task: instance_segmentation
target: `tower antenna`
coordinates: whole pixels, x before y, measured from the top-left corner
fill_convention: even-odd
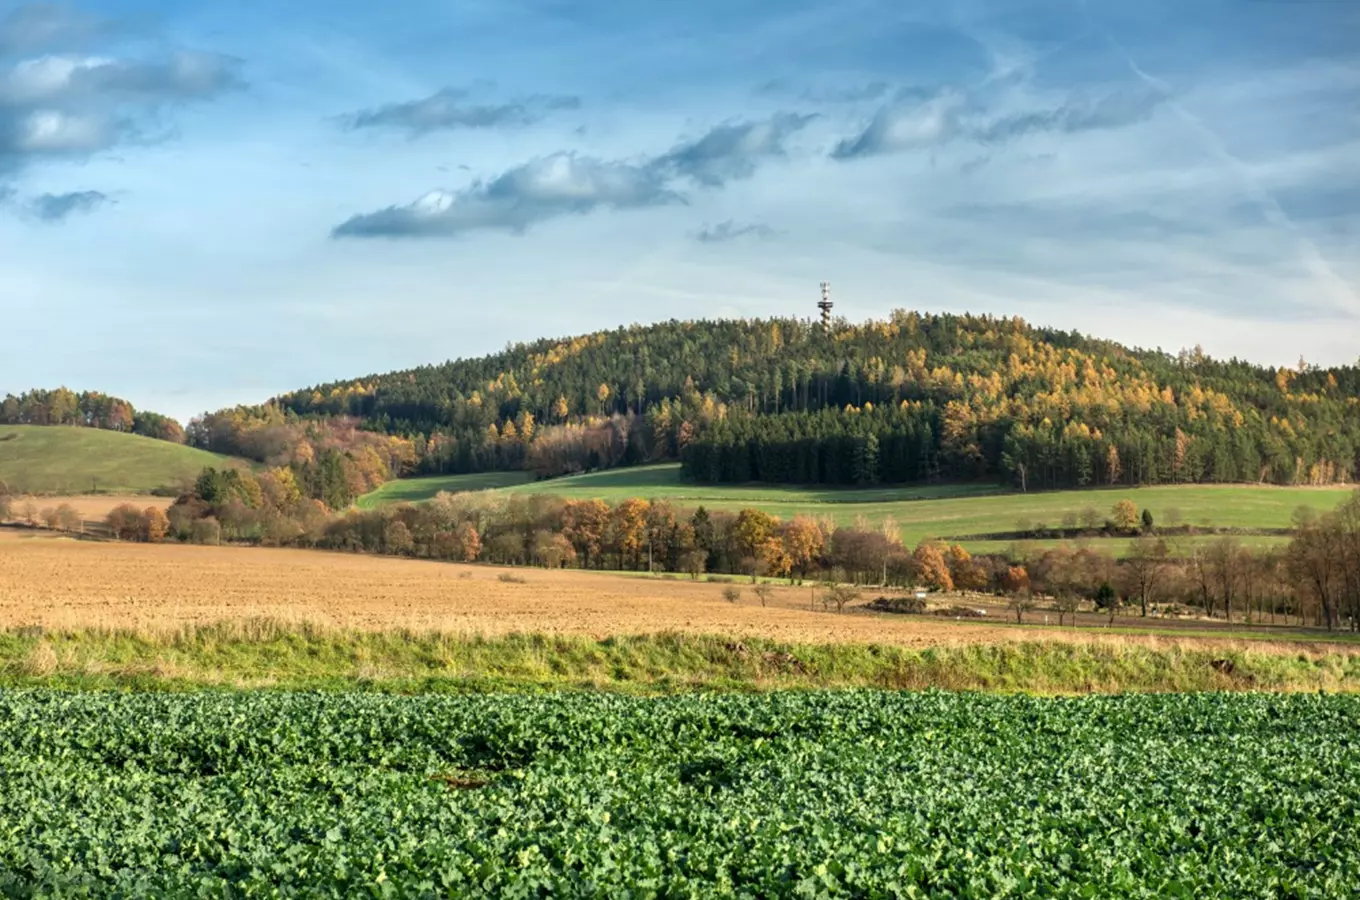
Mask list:
[[[821,299],[817,305],[821,313],[821,321],[823,328],[829,330],[831,322],[831,311],[834,305],[830,298],[830,288],[831,286],[829,282],[822,282],[820,286],[821,288]]]

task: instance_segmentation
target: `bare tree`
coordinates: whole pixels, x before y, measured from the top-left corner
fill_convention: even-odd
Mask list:
[[[700,575],[705,572],[707,561],[707,553],[701,550],[692,550],[682,553],[679,559],[680,568],[685,572],[691,575],[692,579],[697,581]]]
[[[823,595],[823,605],[830,607],[834,607],[837,613],[843,613],[846,606],[860,598],[860,591],[851,585],[836,585]]]
[[[1244,573],[1242,548],[1239,540],[1233,537],[1224,537],[1209,545],[1204,552],[1207,579],[1211,589],[1223,600],[1227,622],[1232,623],[1233,599],[1237,595]]]
[[[1007,603],[1008,607],[1015,612],[1016,616],[1017,624],[1023,624],[1023,616],[1024,612],[1034,609],[1036,604],[1031,594],[1027,592],[1023,592],[1011,596]]]
[[[1075,616],[1080,607],[1081,598],[1076,592],[1069,590],[1063,590],[1056,595],[1055,606],[1059,616],[1059,625],[1063,626],[1065,616],[1071,615],[1075,626],[1076,622]]]
[[[759,600],[762,607],[766,607],[773,594],[773,588],[768,584],[762,583],[755,586],[753,590]]]
[[[1122,567],[1123,580],[1128,596],[1137,598],[1143,618],[1148,615],[1149,604],[1153,602],[1169,565],[1169,552],[1165,542],[1147,534],[1131,542],[1130,551]]]
[[[57,507],[58,526],[64,531],[74,533],[84,532],[84,523],[82,517],[70,504],[64,503]]]

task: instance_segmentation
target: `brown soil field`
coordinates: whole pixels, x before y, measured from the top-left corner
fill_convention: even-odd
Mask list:
[[[602,637],[671,631],[766,638],[793,643],[875,643],[922,647],[1041,640],[1179,643],[1205,644],[1200,638],[1095,633],[1096,629],[1018,628],[1009,625],[851,612],[844,614],[809,609],[811,587],[775,587],[769,608],[762,608],[748,585],[737,604],[723,599],[724,585],[575,571],[510,569],[300,550],[97,542],[20,529],[0,529],[0,628],[40,625],[50,629],[124,629],[162,633],[187,626],[263,618],[328,627],[368,630],[405,629],[491,636],[527,632]],[[1299,652],[1298,636],[1280,635],[1283,652]],[[1274,642],[1255,640],[1250,645],[1261,651]]]

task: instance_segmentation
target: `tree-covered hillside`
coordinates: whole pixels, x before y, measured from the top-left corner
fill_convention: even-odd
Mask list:
[[[1171,355],[1030,325],[1019,319],[898,312],[886,321],[838,322],[830,329],[799,319],[670,322],[508,347],[499,354],[310,388],[278,398],[269,408],[243,408],[212,415],[190,427],[190,441],[230,454],[252,422],[340,417],[412,442],[403,473],[448,473],[528,467],[544,475],[659,459],[682,459],[688,477],[707,480],[854,483],[943,479],[994,479],[1030,488],[1088,484],[1247,481],[1317,484],[1353,480],[1360,468],[1360,368],[1271,369],[1236,360],[1218,362],[1194,350]]]
[[[0,402],[0,425],[68,425],[131,433],[176,443],[184,443],[184,431],[178,422],[172,418],[146,410],[138,410],[127,400],[97,392],[74,392],[64,387],[53,390],[34,389],[17,395],[7,394]]]

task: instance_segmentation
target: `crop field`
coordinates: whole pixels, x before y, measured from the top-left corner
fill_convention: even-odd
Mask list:
[[[879,643],[915,646],[1022,640],[1028,633],[1007,627],[972,626],[962,631],[952,622],[921,618],[838,615],[809,609],[812,588],[776,586],[769,607],[761,607],[747,589],[743,603],[724,600],[724,584],[628,577],[578,570],[511,569],[304,550],[87,542],[40,533],[0,531],[0,628],[111,629],[164,632],[190,626],[268,619],[288,623],[365,631],[408,629],[487,637],[527,632],[593,637],[670,632],[759,638],[796,643]]]
[[[648,691],[697,687],[755,689],[858,686],[1079,692],[1141,690],[1360,690],[1360,652],[1353,635],[1294,627],[1122,618],[1109,628],[1105,617],[1084,616],[1080,627],[1045,625],[1043,611],[1030,612],[1021,627],[1000,607],[981,620],[872,613],[860,607],[874,592],[840,614],[813,606],[813,587],[775,586],[765,607],[748,586],[570,570],[512,569],[297,550],[92,542],[21,530],[0,530],[0,684],[120,687],[179,685],[342,687],[363,683],[403,690],[587,687]],[[736,603],[723,598],[734,587],[741,591]]]
[[[631,698],[607,695],[408,697],[367,694],[76,694],[40,691],[0,692],[0,892],[7,896],[773,897],[1353,897],[1360,856],[1360,698],[1346,696],[1162,695],[1046,699],[959,694],[850,692]]]
[[[204,467],[245,466],[245,462],[189,447],[136,435],[91,428],[56,426],[5,426],[0,426],[0,477],[15,494],[144,494],[193,482]]]
[[[0,530],[0,629],[39,625],[51,629],[97,628],[165,632],[188,626],[267,619],[296,624],[365,631],[407,629],[486,637],[529,632],[593,637],[661,633],[718,634],[799,643],[875,643],[908,646],[1009,642],[1052,633],[1010,627],[1004,622],[959,624],[933,617],[830,613],[813,607],[815,586],[773,585],[768,606],[761,606],[747,584],[636,577],[582,570],[515,569],[307,550],[81,541],[49,533]],[[1276,629],[1281,640],[1324,638],[1317,630]],[[723,598],[729,586],[742,592],[737,603]],[[1183,630],[1196,624],[1167,621],[1164,627]],[[1138,619],[1120,619],[1122,625],[1139,625]],[[1004,620],[1004,611],[994,609],[995,619]],[[1222,626],[1224,637],[1237,632]]]
[[[678,464],[615,470],[506,487],[507,492],[548,494],[571,499],[600,499],[616,501],[630,497],[670,500],[677,505],[734,511],[753,506],[785,519],[801,514],[829,517],[838,524],[851,525],[861,516],[876,524],[889,517],[899,524],[904,539],[910,546],[923,539],[1013,532],[1021,524],[1060,527],[1066,515],[1079,516],[1090,507],[1104,519],[1118,500],[1129,499],[1152,512],[1157,523],[1248,529],[1290,528],[1295,510],[1304,505],[1324,512],[1338,506],[1352,489],[1231,485],[1188,485],[1027,493],[1005,492],[987,485],[940,485],[855,489],[685,484],[679,480]],[[971,549],[995,549],[1007,542],[963,541]],[[1122,551],[1127,540],[1112,542]]]

